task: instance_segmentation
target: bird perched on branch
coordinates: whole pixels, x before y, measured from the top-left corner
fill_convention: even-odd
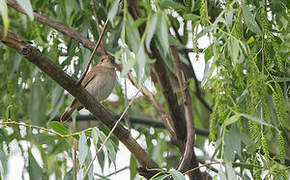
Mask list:
[[[105,100],[111,93],[115,85],[116,79],[115,64],[110,56],[106,55],[102,55],[99,60],[98,64],[89,71],[83,80],[81,84],[88,92],[96,98],[98,102]],[[60,121],[65,121],[69,119],[74,110],[81,110],[83,107],[81,103],[78,100],[74,99],[71,104],[65,111],[62,115],[60,119],[62,120]]]

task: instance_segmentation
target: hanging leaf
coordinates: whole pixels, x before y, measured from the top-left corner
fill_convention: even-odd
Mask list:
[[[28,169],[30,177],[31,180],[41,180],[42,178],[42,170],[41,168],[35,159],[33,155],[29,149],[29,162]]]
[[[60,134],[65,135],[70,134],[71,132],[68,127],[66,127],[63,123],[55,121],[51,121],[49,122],[48,123],[48,127],[52,129],[56,132]]]
[[[146,61],[146,54],[144,49],[144,45],[142,44],[141,44],[137,55],[138,71],[137,77],[138,81],[138,84],[140,84],[143,78],[144,74],[145,67]]]
[[[236,115],[229,117],[231,118],[228,118],[225,120],[223,125],[226,127],[227,126],[239,120],[240,114],[234,114]]]
[[[97,145],[98,144],[99,136],[99,131],[96,127],[94,128],[93,129],[91,135],[92,136],[94,145]]]
[[[30,103],[29,110],[29,114],[32,124],[37,125],[44,125],[46,122],[46,113],[45,115],[47,104],[47,96],[45,95],[45,91],[43,87],[41,87],[39,83],[35,82],[32,86],[32,92],[31,90],[29,105]]]
[[[108,14],[108,17],[112,25],[114,26],[113,20],[117,13],[120,0],[115,0]]]
[[[22,7],[27,14],[32,21],[34,19],[33,10],[31,5],[30,0],[16,0],[18,4]]]
[[[243,3],[242,6],[243,15],[245,22],[249,29],[259,35],[262,35],[262,32],[255,19],[255,17],[250,10],[249,6]]]
[[[244,113],[240,114],[242,116],[252,121],[266,126],[273,127],[275,127],[273,125],[269,124],[257,117],[246,114],[242,114]]]
[[[171,174],[174,180],[185,180],[185,179],[184,175],[180,172],[174,169],[170,169],[169,172],[169,174]]]
[[[2,18],[2,19],[4,23],[4,37],[6,36],[8,29],[9,22],[8,17],[8,10],[7,5],[5,0],[0,0],[0,11]]]
[[[178,12],[184,10],[185,10],[185,6],[180,3],[177,2],[172,0],[164,0],[160,1],[160,7],[165,8],[163,9],[170,8],[176,10]]]
[[[183,17],[184,20],[191,20],[193,23],[199,20],[200,18],[200,16],[190,13],[191,14],[184,14]]]
[[[79,156],[78,156],[79,158],[79,162],[81,166],[85,161],[86,157],[88,153],[89,148],[88,147],[85,134],[84,131],[80,136],[78,144]]]
[[[158,14],[156,13],[154,13],[151,18],[150,21],[147,34],[145,41],[145,44],[147,49],[151,54],[150,43],[151,41],[155,32],[157,26]]]
[[[132,28],[133,24],[134,26],[134,21],[130,14],[127,15],[126,32],[126,38],[128,41],[129,48],[133,50],[133,52],[137,54],[138,50],[139,50],[139,46],[141,41],[139,33],[137,27],[136,28]]]
[[[235,174],[235,172],[233,168],[232,167],[232,163],[230,162],[226,162],[226,169],[227,175],[227,179],[238,179]]]
[[[169,52],[169,48],[168,33],[168,29],[166,21],[165,15],[161,13],[158,13],[158,21],[159,27],[157,32],[158,36],[157,36],[163,50],[164,54],[167,54]]]
[[[196,38],[198,39],[210,32],[211,32],[216,28],[213,26],[208,26],[204,28],[197,34]]]
[[[52,103],[51,101],[52,112],[51,110],[49,121],[50,121],[56,116],[60,109],[63,103],[64,98],[63,94],[64,90],[61,86],[57,85],[56,85],[52,93]]]
[[[131,180],[135,179],[136,176],[138,172],[137,171],[138,165],[136,160],[134,156],[131,154],[130,158],[130,162],[129,166],[130,168],[130,178]]]

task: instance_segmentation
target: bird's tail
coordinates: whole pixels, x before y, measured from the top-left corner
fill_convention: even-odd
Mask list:
[[[71,117],[71,115],[75,109],[71,107],[68,107],[62,115],[61,114],[60,121],[68,121]]]

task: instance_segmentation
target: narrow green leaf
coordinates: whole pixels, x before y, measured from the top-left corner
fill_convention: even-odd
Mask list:
[[[63,95],[64,89],[58,85],[56,85],[52,93],[52,103],[51,101],[52,112],[51,110],[49,121],[51,121],[57,114],[63,103],[64,97]]]
[[[40,83],[36,82],[32,84],[32,90],[30,95],[29,108],[29,116],[32,123],[32,124],[42,126],[40,125],[45,125],[46,121],[47,123],[46,117],[47,99],[47,95],[45,90],[41,85],[40,87]]]
[[[29,150],[29,163],[28,167],[29,175],[31,180],[41,180],[42,178],[42,170],[41,168],[35,159],[32,153]]]
[[[242,116],[252,121],[266,126],[273,127],[275,127],[273,125],[269,124],[257,117],[246,114],[242,114],[244,113],[240,114]]]
[[[237,40],[233,38],[231,38],[230,41],[228,48],[229,48],[229,52],[231,53],[231,56],[233,60],[233,61],[235,65],[238,61],[238,57],[240,49],[239,43],[238,40]]]
[[[134,21],[130,14],[127,15],[126,32],[126,39],[128,40],[127,44],[128,43],[130,49],[134,51],[133,52],[137,54],[138,50],[139,50],[139,46],[141,41],[138,29],[136,28],[132,28],[134,24]]]
[[[73,168],[72,168],[67,172],[65,172],[64,180],[69,180],[73,179]]]
[[[1,174],[3,174],[5,176],[7,172],[8,168],[7,170],[8,164],[8,157],[10,156],[6,156],[5,152],[2,150],[0,150],[0,159],[2,168],[0,170]],[[1,142],[3,142],[2,140]]]
[[[201,84],[202,87],[204,87],[207,81],[211,74],[211,68],[212,70],[213,66],[215,64],[214,62],[211,66],[211,61],[208,61],[205,66],[203,78]]]
[[[213,26],[208,26],[203,29],[198,33],[196,38],[199,39],[201,37],[214,30],[216,28]]]
[[[272,80],[268,81],[269,82],[290,82],[290,77],[276,77]]]
[[[108,14],[108,17],[112,25],[114,26],[113,20],[117,13],[118,9],[119,1],[121,0],[115,0]]]
[[[204,59],[205,57],[205,62],[208,62],[209,58],[210,60],[212,56],[213,58],[214,53],[213,55],[212,45],[213,47],[212,43],[208,48],[206,48],[204,52],[205,54]]]
[[[243,3],[242,6],[243,15],[245,22],[249,29],[259,35],[262,35],[262,32],[259,26],[256,21],[254,16],[250,10],[249,6]]]
[[[180,172],[174,169],[170,169],[169,172],[169,174],[171,174],[174,180],[185,180],[185,179],[184,175]]]
[[[226,162],[226,169],[227,175],[227,179],[232,179],[230,180],[237,179],[237,177],[236,177],[234,169],[232,167],[232,163],[230,162]]]
[[[191,14],[184,14],[183,16],[184,20],[191,20],[193,23],[199,20],[200,18],[200,16],[190,13]]]
[[[159,27],[157,32],[158,34],[157,38],[158,36],[159,41],[164,52],[164,54],[167,54],[169,51],[169,46],[168,33],[168,29],[166,21],[165,15],[161,13],[159,13],[158,16],[158,24],[160,25],[160,29]]]
[[[156,13],[154,13],[151,18],[150,21],[147,34],[145,41],[145,44],[147,49],[151,54],[150,43],[151,41],[155,32],[157,26],[158,14]]]
[[[137,174],[137,170],[138,166],[137,161],[136,161],[134,156],[131,154],[130,159],[130,165],[129,163],[130,170],[130,180],[134,180]]]
[[[88,147],[88,150],[87,155],[85,161],[85,165],[87,168],[92,161],[92,156],[91,151]],[[94,180],[94,166],[91,166],[93,167],[89,167],[91,168],[89,169],[87,177],[88,177],[88,180]]]
[[[223,125],[226,126],[227,126],[237,121],[238,119],[239,121],[240,114],[236,114],[234,115],[229,118],[228,118],[225,120]]]
[[[49,122],[48,123],[48,127],[52,129],[56,132],[61,134],[64,135],[70,134],[71,132],[68,127],[67,127],[62,123],[55,121],[51,121]]]
[[[142,78],[144,75],[145,66],[146,62],[146,54],[144,49],[144,45],[142,44],[141,44],[137,55],[138,71],[137,77],[138,81],[138,84],[140,84],[143,78]]]
[[[80,136],[78,144],[79,156],[79,162],[81,166],[85,161],[89,149],[86,141],[86,137],[84,131]]]
[[[93,129],[91,135],[92,136],[94,145],[97,145],[98,144],[99,136],[99,131],[96,127],[94,128]]]
[[[9,24],[8,17],[8,10],[7,5],[5,0],[0,0],[0,11],[4,25],[4,38],[7,34]]]
[[[32,6],[30,2],[30,0],[16,0],[18,4],[22,7],[27,14],[32,21],[34,18]]]
[[[139,18],[136,20],[135,21],[132,25],[131,27],[133,28],[137,28],[147,20],[147,18],[143,17],[144,18]]]
[[[108,152],[108,156],[110,161],[115,165],[116,157],[116,152],[113,145],[111,140],[110,140],[105,144],[107,145],[105,145]]]
[[[226,131],[226,133],[224,139],[224,145],[225,153],[224,151],[225,160],[230,162],[234,161],[235,155],[235,151],[239,156],[241,153],[241,137],[242,135],[236,127],[235,125],[234,125],[230,127],[230,131]]]
[[[160,7],[165,8],[163,9],[170,8],[176,10],[177,12],[180,11],[185,10],[185,6],[182,5],[182,4],[172,0],[164,0],[160,1]]]

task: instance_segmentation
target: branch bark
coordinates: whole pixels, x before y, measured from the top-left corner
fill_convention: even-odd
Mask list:
[[[152,54],[150,54],[147,50],[147,54],[153,59],[153,58],[157,59],[155,63],[153,65],[153,72],[156,74],[161,86],[161,89],[166,100],[168,107],[169,114],[172,121],[171,123],[174,127],[176,134],[176,136],[180,144],[184,143],[186,138],[186,132],[185,119],[182,110],[178,104],[178,101],[176,93],[174,93],[172,86],[165,68],[166,66],[163,60],[158,51],[158,49],[155,42],[151,42],[151,46]],[[132,16],[135,20],[139,18],[140,14],[139,9],[135,0],[129,0],[128,3],[128,10]],[[144,33],[144,29],[145,29],[144,25],[140,25],[142,26],[139,26],[139,31],[141,34]],[[183,147],[181,147],[180,150],[183,151]]]
[[[141,85],[140,91],[141,91],[147,101],[149,101],[153,106],[155,110],[163,122],[164,125],[168,130],[172,136],[172,137],[176,142],[176,135],[175,128],[171,125],[172,121],[164,111],[162,108],[162,107],[160,104],[152,94],[152,93],[143,86]],[[135,78],[131,73],[128,73],[128,77],[132,83],[132,84],[138,88],[137,86],[137,82]]]
[[[76,85],[76,81],[69,76],[52,62],[50,59],[42,55],[40,51],[37,48],[33,47],[22,38],[13,33],[9,32],[5,38],[3,36],[4,32],[4,28],[0,25],[0,41],[7,46],[17,51],[20,55],[24,56],[27,60],[34,64],[54,80],[71,94],[78,100],[82,103],[84,107],[90,111],[95,117],[98,120],[105,124],[110,129],[115,125],[116,119],[113,114],[112,114],[106,109],[91,95],[82,87]],[[118,125],[114,132],[114,133],[118,138],[129,150],[135,156],[138,161],[143,167],[150,168],[154,168],[159,167],[151,158],[141,147],[136,141],[135,139],[131,137],[128,131],[122,125]]]
[[[192,103],[189,90],[189,84],[186,80],[184,72],[182,71],[181,62],[178,56],[178,52],[174,46],[170,47],[171,54],[173,61],[174,66],[177,76],[179,84],[181,91],[184,109],[185,111],[185,115],[187,134],[185,149],[183,155],[182,160],[178,168],[179,171],[184,172],[190,169],[197,167],[198,165],[194,151],[195,138],[194,119],[192,109]],[[190,174],[189,173],[190,179],[201,179],[200,174],[198,171],[197,173],[193,174],[194,173]]]
[[[85,47],[93,51],[94,47],[95,47],[95,43],[91,42],[90,40],[83,36],[75,30],[56,21],[46,17],[38,13],[34,12],[33,14],[35,19],[40,22],[47,25],[56,30],[70,37],[71,37],[80,43]],[[15,2],[11,0],[7,0],[7,5],[13,8],[17,11],[21,13],[26,14],[24,10]],[[98,54],[105,54],[105,50],[103,46],[100,46],[97,51]]]

